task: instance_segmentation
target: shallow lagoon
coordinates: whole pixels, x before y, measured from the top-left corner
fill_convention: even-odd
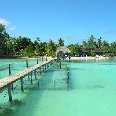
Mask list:
[[[62,64],[67,64],[70,69],[70,88],[68,89],[65,87],[55,87],[51,86],[51,87],[48,86],[44,88],[38,88],[37,84],[38,82],[36,79],[31,86],[29,80],[25,81],[25,92],[21,93],[19,84],[17,81],[17,87],[15,91],[14,89],[13,95],[13,99],[17,100],[18,98],[19,102],[14,103],[11,104],[6,101],[8,101],[7,94],[4,98],[5,91],[2,93],[0,93],[1,102],[0,100],[1,105],[11,109],[11,111],[9,111],[2,116],[6,116],[38,116],[60,116],[58,115],[65,116],[116,116],[116,109],[115,111],[116,103],[116,65],[115,60],[108,60],[102,61],[90,60],[88,61],[81,61],[66,63],[65,62]],[[44,78],[47,79],[64,78],[66,77],[66,73],[65,66],[63,66],[63,69],[58,69],[54,64],[50,69],[41,75],[41,77],[38,73],[38,79]]]
[[[0,72],[0,78],[5,77],[3,76],[8,76],[9,74],[8,65],[11,64],[11,73],[13,74],[17,72],[25,69],[26,67],[26,59],[0,59],[0,70],[3,66],[4,67],[7,67],[5,69],[5,71],[4,68],[3,69],[2,71],[1,69]],[[37,63],[37,59],[29,59],[27,60],[28,62],[28,66],[30,67],[36,65]],[[43,62],[41,61],[42,60],[38,61],[38,63],[39,63]]]

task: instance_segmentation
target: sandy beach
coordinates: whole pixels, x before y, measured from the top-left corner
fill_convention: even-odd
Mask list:
[[[70,60],[101,60],[108,59],[108,57],[98,56],[100,57],[71,57]],[[66,60],[69,60],[69,58],[66,58]]]
[[[109,59],[109,57],[99,56],[94,57],[88,56],[86,57],[72,57],[69,59],[73,61],[76,60],[102,60]],[[47,58],[47,60],[55,59],[51,57],[45,57],[44,55],[43,59],[45,62],[46,58]],[[26,57],[22,57],[20,58],[27,59],[37,59],[37,58],[33,58]],[[42,57],[38,57],[38,58],[39,59],[42,60]],[[69,60],[68,56],[66,59],[67,60]],[[56,59],[56,57],[54,58]]]

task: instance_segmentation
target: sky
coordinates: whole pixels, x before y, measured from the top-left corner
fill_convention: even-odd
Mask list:
[[[6,29],[9,34],[13,37],[23,36],[28,37],[33,41],[38,37],[43,41],[49,41],[49,39],[53,39],[56,43],[59,38],[63,38],[65,42],[65,44],[76,43],[81,43],[82,41],[86,41],[93,34],[96,39],[102,37],[104,41],[105,40],[109,42],[111,42],[116,41],[116,0],[0,0],[0,23],[6,25]]]

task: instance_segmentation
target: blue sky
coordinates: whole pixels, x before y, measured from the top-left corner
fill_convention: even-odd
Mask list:
[[[30,38],[34,41],[36,37],[40,37],[42,42],[43,41],[47,41],[50,39],[54,39],[52,40],[57,41],[60,37],[63,38],[66,44],[71,43],[80,43],[84,40],[87,40],[90,35],[94,35],[97,38],[101,37],[106,40],[110,42],[115,41],[116,39],[116,1],[114,0],[0,0],[0,22],[4,23],[6,26],[8,32],[11,36],[16,37],[20,35],[29,37]]]

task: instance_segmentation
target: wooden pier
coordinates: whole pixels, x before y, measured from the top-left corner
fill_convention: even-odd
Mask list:
[[[40,70],[40,74],[41,74],[43,70],[43,72],[52,64],[53,64],[54,59],[50,60],[44,62],[40,64],[38,64],[32,67],[26,68],[26,69],[15,74],[13,74],[11,75],[0,79],[0,90],[4,90],[4,88],[8,88],[9,101],[11,102],[12,100],[12,89],[13,83],[19,80],[20,80],[21,84],[21,91],[23,92],[24,91],[23,84],[23,78],[26,76],[31,75],[31,84],[32,82],[32,74],[34,74],[36,79],[36,71],[39,69]]]

